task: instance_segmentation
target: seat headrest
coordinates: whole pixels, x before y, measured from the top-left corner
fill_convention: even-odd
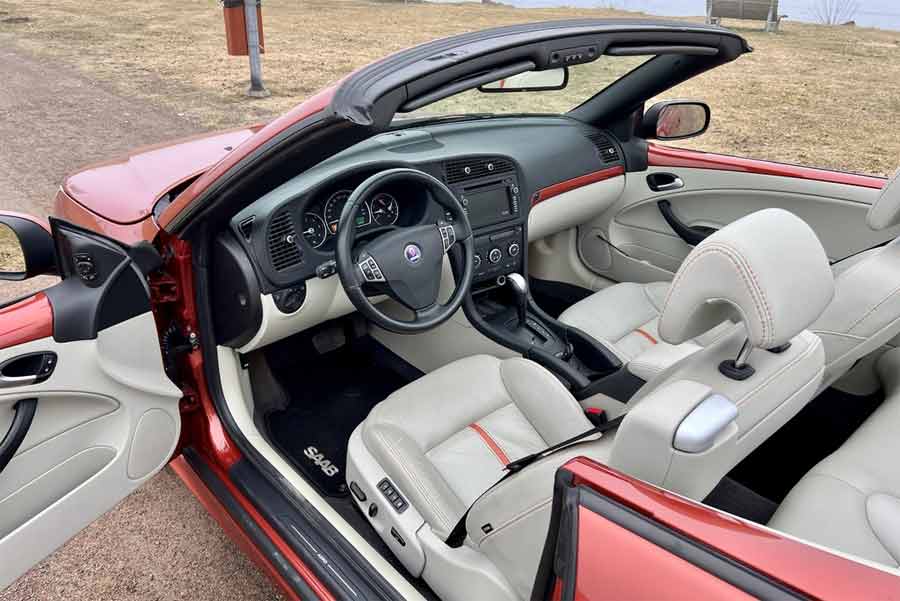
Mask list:
[[[800,218],[782,209],[766,209],[746,216],[726,226],[703,241],[689,254],[676,274],[664,303],[659,325],[660,337],[672,344],[680,344],[707,331],[727,319],[735,319],[745,324],[750,342],[754,347],[770,349],[783,345],[814,322],[830,302],[834,293],[833,275],[823,247],[812,229]]]
[[[900,224],[900,169],[898,169],[888,181],[882,189],[878,197],[867,213],[867,223],[870,228],[877,231],[889,228]]]

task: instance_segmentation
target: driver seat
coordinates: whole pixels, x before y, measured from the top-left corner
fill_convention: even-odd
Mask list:
[[[614,437],[611,433],[554,454],[522,470],[482,497],[469,515],[468,523],[482,525],[470,531],[465,545],[452,549],[444,542],[468,507],[505,474],[504,467],[511,462],[580,434],[592,427],[580,405],[555,376],[538,364],[522,358],[500,359],[482,354],[455,361],[404,387],[376,406],[351,437],[348,450],[347,478],[352,492],[374,528],[412,575],[423,578],[442,599],[517,599],[529,597],[549,519],[555,470],[574,457],[586,456],[605,463],[610,454]]]

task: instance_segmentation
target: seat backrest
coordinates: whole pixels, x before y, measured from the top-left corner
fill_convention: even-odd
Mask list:
[[[669,344],[680,344],[705,332],[729,318],[744,323],[748,340],[753,347],[769,349],[784,345],[818,318],[832,299],[834,286],[832,272],[822,245],[812,229],[800,218],[782,209],[765,209],[738,219],[704,240],[689,254],[674,277],[663,305],[659,323],[659,334]]]
[[[680,361],[646,384],[628,403],[629,411],[616,435],[610,461],[612,467],[701,501],[728,471],[809,402],[818,389],[824,369],[823,342],[806,329],[823,311],[833,296],[833,276],[821,243],[806,223],[786,210],[768,209],[741,218],[704,240],[690,253],[675,276],[663,306],[659,324],[660,337],[671,344],[680,344],[729,317],[742,324],[705,348]],[[734,359],[743,353],[745,340],[757,349],[744,359],[749,367],[736,373]]]
[[[833,301],[810,328],[824,341],[826,354],[826,372],[823,386],[827,386],[851,368],[857,360],[878,349],[900,333],[900,240],[895,240],[884,247],[869,251],[847,260],[848,266],[836,265],[835,294]],[[879,231],[900,227],[900,168],[882,189],[867,215],[867,223],[871,229]]]

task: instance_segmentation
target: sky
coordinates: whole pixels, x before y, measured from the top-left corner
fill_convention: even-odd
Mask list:
[[[673,16],[685,16],[702,15],[705,11],[705,0],[501,0],[506,3],[522,7],[547,6],[611,7],[644,12],[651,14]],[[859,26],[876,27],[887,29],[900,30],[900,0],[857,0],[858,8],[853,18]],[[779,0],[779,12],[799,21],[815,21],[812,7],[818,0]]]

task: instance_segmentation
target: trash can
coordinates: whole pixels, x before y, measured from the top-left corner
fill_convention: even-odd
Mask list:
[[[228,54],[234,56],[245,56],[249,54],[244,5],[243,0],[222,0],[223,7],[227,48]],[[261,9],[261,0],[257,0],[256,5],[257,24],[259,35],[260,52],[265,53]]]

